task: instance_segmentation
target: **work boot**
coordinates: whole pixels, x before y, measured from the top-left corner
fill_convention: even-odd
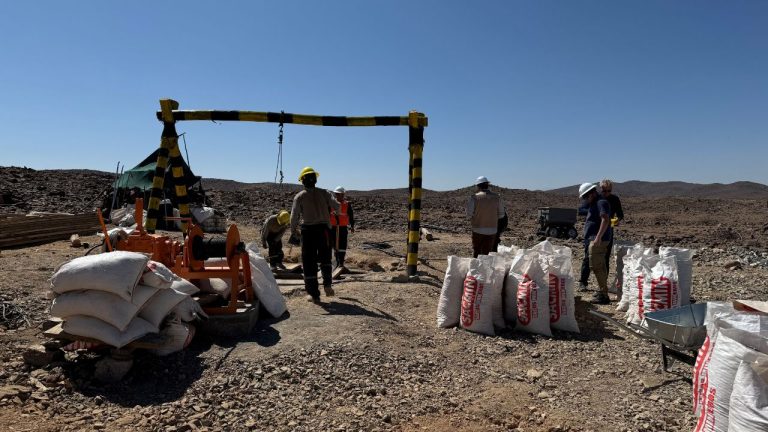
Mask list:
[[[578,291],[581,292],[588,292],[589,290],[588,285],[585,283],[580,282],[579,284]]]
[[[279,263],[276,265],[278,269],[282,270],[286,270],[286,268],[283,263]]]
[[[328,297],[332,297],[335,295],[335,291],[333,289],[331,285],[325,285],[323,286],[325,294]]]
[[[276,265],[272,264],[271,266],[270,264],[270,269],[272,272],[276,272],[278,269]]]
[[[597,304],[605,305],[610,303],[610,300],[608,295],[602,292],[596,292],[590,300],[590,303]]]
[[[307,295],[307,301],[316,304],[321,304],[321,301],[319,296],[317,297],[315,297],[311,295]]]

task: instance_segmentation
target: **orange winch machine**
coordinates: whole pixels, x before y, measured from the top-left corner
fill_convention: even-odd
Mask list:
[[[235,314],[239,309],[253,304],[254,300],[249,257],[235,224],[230,225],[225,239],[217,238],[205,239],[202,229],[189,218],[166,218],[170,220],[182,219],[187,222],[187,230],[183,244],[166,235],[148,234],[143,225],[143,200],[137,198],[135,212],[136,230],[126,238],[119,240],[116,246],[118,250],[139,252],[151,254],[151,259],[163,263],[177,275],[194,283],[197,280],[214,278],[229,279],[231,283],[230,297],[227,306],[205,307],[205,312],[212,315]],[[215,264],[205,265],[209,258],[225,258],[225,260],[211,261]]]

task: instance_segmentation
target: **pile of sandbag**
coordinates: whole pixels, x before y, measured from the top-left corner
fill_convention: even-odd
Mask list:
[[[142,253],[116,251],[76,258],[60,266],[50,279],[51,289],[56,295],[51,306],[51,316],[63,319],[62,329],[69,334],[98,340],[113,347],[120,348],[150,333],[172,334],[178,340],[179,326],[185,330],[184,344],[163,347],[170,352],[182,349],[191,339],[194,329],[185,323],[206,316],[199,305],[189,296],[197,292],[196,286],[174,274],[163,264],[151,261]]]
[[[707,330],[707,337],[698,354],[693,373],[693,410],[699,418],[695,430],[696,432],[733,431],[768,431],[768,312],[738,310],[732,302],[708,302],[705,323]]]
[[[557,247],[545,241],[528,250],[515,247],[500,247],[498,253],[473,259],[450,256],[437,309],[437,325],[443,329],[458,325],[468,330],[489,335],[495,335],[495,329],[510,326],[529,332],[551,336],[551,328],[575,332],[579,331],[575,316],[571,250],[566,247]]]
[[[637,244],[627,250],[626,254],[623,258],[622,296],[617,306],[617,310],[626,312],[626,321],[638,325],[642,325],[646,313],[664,309],[669,309],[689,304],[692,285],[692,251],[688,249],[664,247],[659,248],[659,254],[655,254],[652,248],[646,248],[641,244]]]

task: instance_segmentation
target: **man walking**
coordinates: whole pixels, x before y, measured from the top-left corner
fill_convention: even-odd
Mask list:
[[[290,218],[292,238],[299,237],[299,223],[303,220],[300,226],[301,247],[305,289],[308,294],[308,300],[320,304],[320,296],[318,278],[318,261],[323,279],[323,286],[326,296],[333,296],[330,240],[330,210],[339,211],[339,204],[330,194],[327,190],[316,187],[317,178],[320,174],[310,167],[304,167],[299,176],[299,181],[304,185],[304,189],[296,194],[294,198]]]
[[[590,302],[598,304],[609,304],[607,280],[608,274],[605,263],[605,256],[608,244],[612,238],[612,232],[609,219],[611,213],[610,204],[597,193],[597,185],[593,183],[583,183],[579,189],[579,198],[586,200],[587,214],[584,230],[585,255],[589,261],[589,267],[585,275],[584,267],[582,267],[582,275],[581,284],[586,285],[590,268],[594,274],[600,290],[594,294]]]
[[[472,235],[473,257],[480,255],[486,255],[495,249],[496,235],[498,231],[499,220],[505,216],[505,211],[501,197],[497,194],[489,190],[490,181],[484,176],[480,176],[475,180],[476,193],[471,196],[468,201],[466,211],[467,216],[470,218],[472,227]]]
[[[281,210],[275,215],[269,216],[264,222],[261,233],[262,243],[263,248],[268,248],[268,260],[273,271],[286,268],[283,264],[284,254],[282,248],[282,238],[289,226],[290,219],[290,215],[286,210]]]
[[[331,210],[330,217],[332,240],[334,244],[336,267],[344,267],[345,258],[348,242],[348,233],[354,233],[354,214],[352,206],[346,198],[346,189],[339,185],[333,192],[336,199],[339,203],[339,212]]]

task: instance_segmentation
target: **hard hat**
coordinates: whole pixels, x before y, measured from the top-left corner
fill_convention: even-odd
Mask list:
[[[285,210],[280,210],[277,216],[277,220],[280,225],[286,225],[290,220],[290,213]]]
[[[478,185],[484,183],[490,183],[486,176],[481,176],[477,178],[475,182],[475,185]]]
[[[334,190],[333,192],[339,194],[345,194],[346,192],[345,188],[341,186],[337,186]]]
[[[312,167],[307,166],[302,169],[299,176],[298,181],[302,181],[305,175],[310,174],[315,174],[316,177],[319,177],[319,173],[315,171]]]
[[[579,188],[579,198],[583,198],[586,194],[593,190],[596,190],[597,186],[595,183],[582,183],[580,187]]]

